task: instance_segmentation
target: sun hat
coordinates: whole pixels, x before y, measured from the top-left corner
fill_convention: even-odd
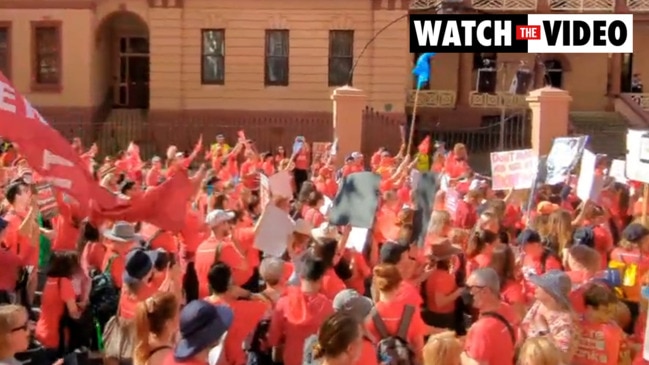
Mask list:
[[[554,269],[548,271],[542,275],[532,275],[530,278],[530,282],[542,289],[555,299],[559,304],[570,309],[571,303],[569,299],[569,295],[572,288],[572,284],[570,279],[564,271]]]
[[[333,309],[338,312],[343,312],[357,319],[361,323],[362,323],[374,306],[372,301],[370,298],[360,295],[356,290],[350,289],[344,289],[335,296],[333,302]]]
[[[445,260],[452,257],[462,253],[462,249],[455,246],[450,242],[450,240],[445,238],[438,241],[432,243],[429,247],[429,252],[432,257],[438,260]]]
[[[180,317],[180,338],[174,350],[174,356],[177,361],[183,361],[188,360],[199,353],[215,345],[229,329],[233,321],[233,312],[228,306],[222,305],[215,305],[203,300],[194,300],[189,303],[181,310]]]
[[[231,220],[236,217],[233,212],[227,211],[221,209],[217,209],[208,213],[205,219],[205,223],[210,227],[215,227],[221,224]]]
[[[118,221],[110,229],[103,232],[103,236],[107,239],[115,242],[126,243],[131,242],[138,241],[142,238],[136,234],[134,225],[127,222],[122,221]]]

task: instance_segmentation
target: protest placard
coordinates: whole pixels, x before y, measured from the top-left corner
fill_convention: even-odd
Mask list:
[[[47,220],[52,218],[58,214],[56,198],[55,199],[54,191],[49,183],[45,182],[35,184],[35,189],[37,193],[37,203],[43,217],[43,219]]]
[[[525,150],[520,150],[497,152],[491,153],[492,189],[495,190],[520,189],[530,189],[536,177],[537,170],[538,158],[532,149]]]

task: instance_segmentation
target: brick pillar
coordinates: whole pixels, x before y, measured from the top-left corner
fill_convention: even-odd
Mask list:
[[[545,87],[531,91],[527,99],[532,113],[532,132],[531,140],[532,148],[540,156],[549,154],[552,144],[554,138],[563,136],[567,136],[569,128],[569,118],[570,104],[572,98],[567,91],[551,87]]]
[[[336,164],[339,168],[344,162],[344,157],[356,151],[361,151],[363,130],[363,111],[366,105],[367,97],[363,91],[348,86],[344,86],[334,90],[331,96],[333,103],[333,124],[334,136],[338,138],[338,151]]]

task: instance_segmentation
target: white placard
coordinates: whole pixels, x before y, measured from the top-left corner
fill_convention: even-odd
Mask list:
[[[294,229],[294,223],[288,214],[273,204],[269,204],[263,212],[257,227],[254,243],[255,247],[266,254],[276,257],[281,257],[285,251],[290,237]]]
[[[327,196],[323,196],[324,204],[320,207],[319,212],[326,217],[328,214],[333,205],[333,201],[328,197]]]
[[[613,178],[618,183],[626,184],[628,180],[626,177],[626,161],[617,159],[612,161],[609,171],[609,176]]]
[[[291,183],[292,177],[289,171],[284,170],[277,173],[269,177],[270,190],[273,196],[280,196],[284,197],[289,198],[293,197],[293,188]]]
[[[582,155],[580,167],[580,173],[578,178],[576,192],[578,197],[583,201],[597,201],[604,184],[604,180],[601,176],[596,176],[595,171],[597,160],[597,156],[590,151],[585,149]]]
[[[362,253],[365,247],[367,241],[368,233],[368,229],[364,228],[352,227],[346,242],[346,247],[353,249],[358,252]]]
[[[627,134],[627,145],[626,168],[626,177],[629,179],[645,183],[649,183],[649,131],[643,130],[629,130]]]

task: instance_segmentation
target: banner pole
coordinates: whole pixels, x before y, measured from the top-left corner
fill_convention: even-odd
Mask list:
[[[414,127],[415,123],[418,100],[420,89],[421,89],[419,85],[418,86],[415,93],[415,95],[413,105],[412,117],[411,118],[409,134],[408,142],[406,150],[406,152],[409,156],[412,145],[414,136]]]

